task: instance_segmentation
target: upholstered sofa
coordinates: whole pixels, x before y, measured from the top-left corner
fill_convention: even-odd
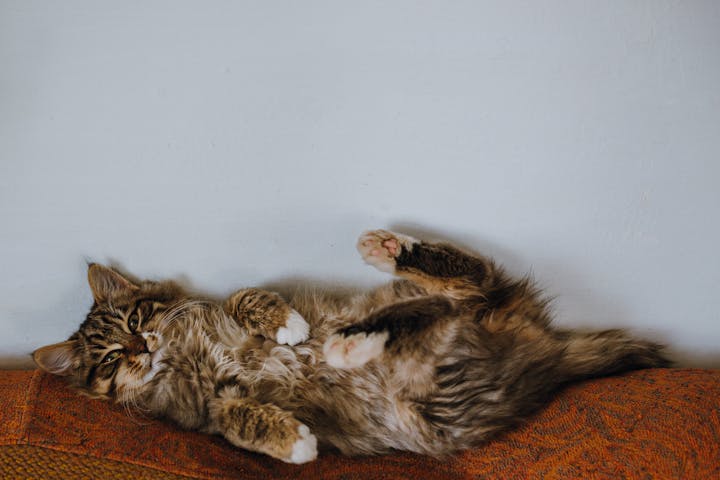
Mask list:
[[[221,438],[185,431],[165,422],[128,415],[121,406],[78,396],[58,379],[36,371],[0,371],[0,479],[111,478],[131,478],[135,480],[158,478],[230,479],[258,478],[309,479],[434,479],[487,478],[510,479],[612,479],[619,478],[660,479],[720,479],[720,370],[676,369],[654,369],[580,383],[560,391],[554,401],[518,430],[504,434],[482,447],[440,460],[406,453],[370,458],[345,458],[327,451],[315,462],[301,466],[284,464],[268,457],[236,449]]]

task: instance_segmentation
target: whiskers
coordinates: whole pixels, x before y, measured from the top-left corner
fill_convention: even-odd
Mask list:
[[[187,299],[179,302],[174,305],[168,310],[159,316],[156,330],[161,333],[163,333],[169,329],[185,317],[187,313],[196,308],[202,308],[208,310],[213,308],[214,304],[208,301],[192,299]]]
[[[138,397],[139,389],[133,389],[124,390],[121,394],[118,395],[118,402],[122,404],[127,416],[135,423],[139,425],[146,425],[150,423],[149,421],[150,411],[139,404]]]
[[[117,381],[118,385],[116,392],[116,402],[122,404],[126,413],[134,423],[141,425],[148,424],[147,420],[151,413],[141,400],[144,393],[153,389],[152,385],[148,385],[159,369],[160,355],[146,354],[127,365],[126,364],[124,371],[118,373]],[[163,352],[155,352],[160,354]]]
[[[121,404],[129,418],[135,423],[139,425],[144,425],[148,423],[150,411],[140,403],[140,398],[145,386],[141,379],[129,379],[118,386],[116,393],[116,402]]]

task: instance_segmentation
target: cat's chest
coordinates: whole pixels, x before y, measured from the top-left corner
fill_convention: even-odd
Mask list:
[[[313,353],[310,348],[300,348],[280,345],[273,341],[257,336],[252,336],[238,329],[231,331],[202,331],[178,340],[172,356],[176,357],[177,362],[171,362],[175,368],[179,367],[185,369],[189,366],[195,370],[194,376],[206,376],[212,378],[236,378],[238,382],[255,384],[259,382],[293,383],[306,374]]]

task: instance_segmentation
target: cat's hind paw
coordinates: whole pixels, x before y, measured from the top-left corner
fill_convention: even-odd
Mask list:
[[[396,265],[396,258],[401,254],[403,250],[407,251],[412,250],[414,244],[419,242],[412,237],[384,230],[374,230],[363,233],[358,239],[357,248],[365,262],[373,266],[382,271],[389,273],[394,273]]]
[[[384,351],[385,344],[388,338],[388,332],[378,332],[367,334],[364,332],[345,336],[341,333],[330,336],[324,344],[323,351],[326,362],[330,365],[336,368],[347,369],[361,367],[371,360],[381,355]]]
[[[290,345],[292,346],[305,341],[309,336],[309,325],[305,319],[296,311],[293,308],[284,326],[277,329],[276,336],[277,343]]]
[[[283,459],[286,463],[300,464],[309,462],[315,460],[317,457],[317,439],[310,431],[306,425],[301,424],[298,429],[298,433],[300,437],[293,445],[290,457]]]

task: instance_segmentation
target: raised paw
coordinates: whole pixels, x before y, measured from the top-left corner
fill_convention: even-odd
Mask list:
[[[411,250],[418,241],[412,237],[384,230],[374,230],[363,233],[360,237],[357,244],[357,248],[365,262],[385,272],[394,273],[396,265],[396,259],[402,252]]]
[[[347,369],[359,367],[364,365],[369,361],[379,356],[383,353],[385,344],[388,338],[388,332],[379,332],[367,334],[364,332],[346,335],[340,333],[330,336],[324,345],[323,350],[326,362],[330,365],[336,368]]]
[[[276,333],[276,341],[280,344],[295,345],[308,339],[309,335],[309,325],[301,315],[292,308],[291,312],[286,321],[285,326],[279,327]]]
[[[298,428],[299,439],[295,441],[292,447],[292,451],[289,457],[283,458],[282,460],[288,463],[300,464],[309,462],[317,458],[317,440],[306,425],[301,424]]]

